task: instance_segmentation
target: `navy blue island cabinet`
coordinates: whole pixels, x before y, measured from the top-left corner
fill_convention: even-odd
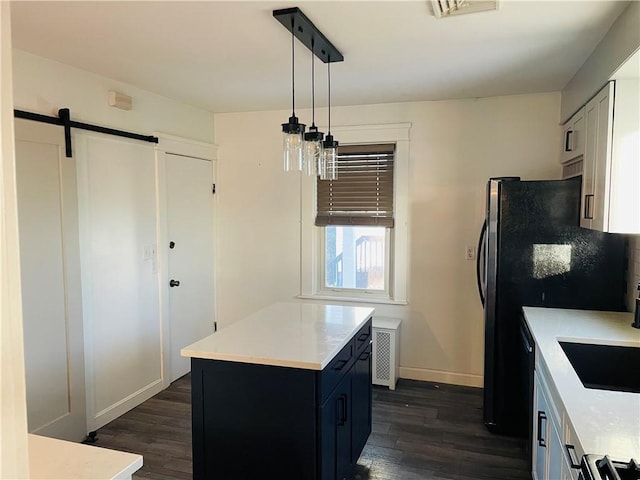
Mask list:
[[[344,346],[322,369],[305,368],[192,357],[193,480],[239,480],[262,479],[305,480],[341,480],[349,477],[371,432],[372,406],[371,367],[371,317],[369,317]]]

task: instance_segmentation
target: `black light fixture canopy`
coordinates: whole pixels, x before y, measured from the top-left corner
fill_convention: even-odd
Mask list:
[[[304,45],[325,63],[340,62],[344,60],[343,56],[337,49],[322,33],[304,14],[298,7],[293,7],[273,11],[273,16]]]
[[[304,133],[305,129],[305,125],[299,123],[299,120],[297,116],[292,116],[288,118],[288,123],[282,123],[282,131],[285,133],[296,134],[300,134]]]

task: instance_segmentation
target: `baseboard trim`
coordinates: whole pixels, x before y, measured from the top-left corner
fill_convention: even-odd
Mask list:
[[[92,430],[96,430],[110,422],[149,399],[164,389],[163,380],[160,378],[145,386],[121,400],[96,413],[93,419],[93,425]]]
[[[483,388],[483,376],[481,375],[467,374],[426,369],[409,367],[400,367],[400,378],[415,380],[450,384]]]

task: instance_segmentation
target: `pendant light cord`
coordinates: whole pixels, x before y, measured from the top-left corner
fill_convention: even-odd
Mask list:
[[[315,62],[314,61],[315,57],[314,52],[314,40],[312,37],[312,49],[311,47],[312,55],[311,54],[312,62],[312,128],[315,127],[315,79],[314,66]]]
[[[331,78],[330,69],[331,61],[329,56],[327,65],[328,67],[328,133],[330,136],[331,132],[330,128],[331,126]]]
[[[294,20],[292,17],[291,28],[291,33],[292,33],[291,37],[292,55],[292,117],[295,117],[295,47],[294,24]]]

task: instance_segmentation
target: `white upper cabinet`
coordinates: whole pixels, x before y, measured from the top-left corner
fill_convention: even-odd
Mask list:
[[[560,159],[563,164],[572,160],[584,154],[585,136],[585,109],[583,107],[576,113],[562,126],[563,132],[563,141]]]
[[[584,108],[585,140],[583,162],[583,177],[580,226],[605,232],[626,233],[640,233],[640,86],[638,79],[610,81]]]

